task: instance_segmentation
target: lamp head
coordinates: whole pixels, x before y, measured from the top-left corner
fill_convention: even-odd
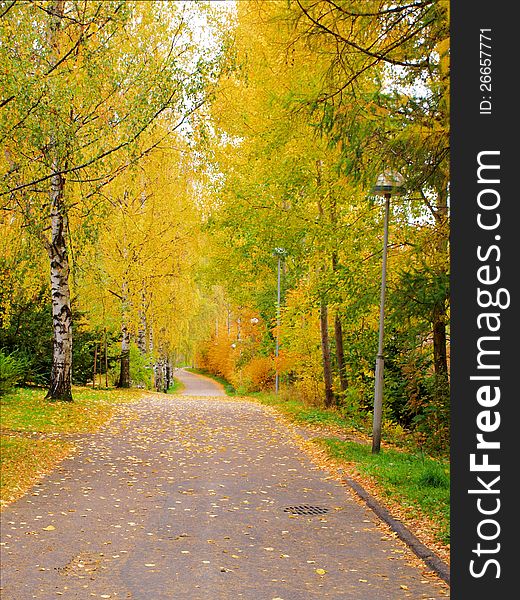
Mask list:
[[[404,178],[400,173],[387,169],[377,177],[376,183],[371,190],[371,194],[378,195],[398,195],[404,193]]]

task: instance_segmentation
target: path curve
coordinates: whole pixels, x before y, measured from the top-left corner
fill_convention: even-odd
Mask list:
[[[184,389],[179,393],[184,395],[199,396],[221,396],[226,394],[222,385],[209,378],[202,375],[189,372],[182,368],[174,370],[173,376],[184,384]]]

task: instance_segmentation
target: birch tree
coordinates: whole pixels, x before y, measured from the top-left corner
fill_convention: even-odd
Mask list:
[[[16,211],[23,217],[25,226],[41,243],[49,257],[54,329],[53,362],[48,397],[52,400],[71,400],[72,326],[70,304],[70,261],[71,219],[92,225],[92,215],[100,212],[103,187],[151,148],[139,148],[137,141],[161,115],[170,117],[171,129],[179,127],[202,102],[203,82],[209,66],[193,60],[185,5],[169,2],[112,2],[54,0],[50,2],[19,2],[10,6],[0,21],[0,58],[6,67],[2,72],[2,98],[0,102],[0,137],[3,147],[1,196],[6,210]]]

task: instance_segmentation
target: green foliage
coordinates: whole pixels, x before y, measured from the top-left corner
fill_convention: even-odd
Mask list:
[[[28,297],[16,297],[11,300],[9,312],[9,319],[5,319],[0,328],[0,345],[9,353],[15,353],[18,358],[23,361],[24,367],[20,383],[43,384],[48,381],[51,365],[52,339],[52,329],[51,306],[48,294],[44,288],[39,288]],[[9,292],[9,288],[0,290],[0,297],[5,297]]]
[[[17,353],[7,354],[2,350],[0,350],[0,395],[9,392],[17,384],[22,380],[27,369],[27,363],[25,358],[17,356]]]
[[[142,354],[135,343],[131,343],[130,348],[130,379],[133,386],[141,388],[151,389],[152,385],[153,371],[153,361],[151,357]]]
[[[174,377],[172,379],[172,383],[169,388],[168,387],[167,393],[177,393],[181,392],[184,388],[185,387],[183,383],[178,379]]]
[[[430,465],[425,468],[423,473],[418,477],[417,482],[421,487],[444,488],[449,488],[450,482],[448,474],[438,465]]]

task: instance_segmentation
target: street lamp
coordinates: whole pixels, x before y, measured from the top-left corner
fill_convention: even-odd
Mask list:
[[[286,249],[278,247],[273,250],[273,256],[278,257],[277,286],[277,330],[275,352],[275,356],[277,359],[279,355],[280,337],[280,322],[281,300],[281,259],[286,256]],[[275,383],[275,393],[279,393],[279,376],[278,365],[276,366]]]
[[[374,402],[372,453],[379,453],[381,441],[382,409],[383,391],[384,360],[383,351],[384,327],[385,301],[386,279],[387,250],[388,246],[388,227],[391,195],[398,195],[403,193],[404,179],[400,174],[389,170],[386,170],[379,175],[374,186],[371,191],[372,194],[384,196],[385,200],[384,234],[380,302],[378,351],[376,356]]]

